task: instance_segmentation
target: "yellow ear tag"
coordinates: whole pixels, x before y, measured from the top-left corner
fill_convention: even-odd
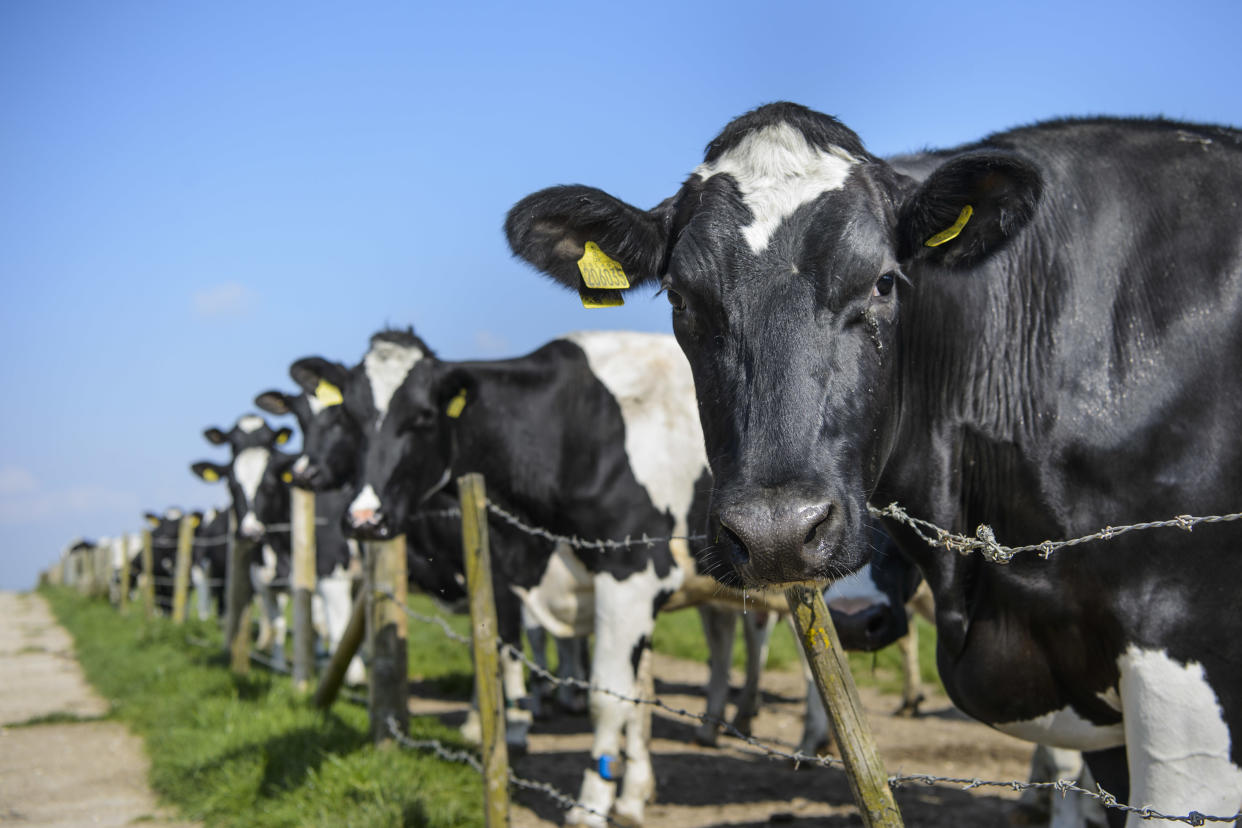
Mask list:
[[[587,242],[582,256],[577,263],[584,282],[589,287],[595,289],[620,290],[630,288],[630,283],[620,264],[605,254],[595,242]]]
[[[293,479],[291,472],[284,472],[281,476],[282,481],[286,483],[291,483]]]
[[[945,230],[934,235],[925,242],[925,246],[930,247],[937,247],[957,237],[961,232],[973,214],[973,209],[971,205],[966,205],[962,210],[954,224]]]
[[[219,480],[219,474],[213,469],[207,468],[203,470],[201,475],[202,479],[208,482],[215,482]]]
[[[466,405],[467,399],[467,394],[466,389],[462,388],[455,397],[453,397],[447,407],[446,412],[447,416],[455,419],[460,417]]]
[[[580,288],[579,293],[582,304],[585,308],[603,308],[623,306],[625,302],[622,294],[615,290],[593,290],[585,288]]]
[[[288,432],[282,432],[277,434],[275,441],[278,444],[282,444],[286,443],[289,439],[290,435]]]
[[[315,393],[315,397],[323,406],[328,407],[343,404],[343,397],[340,389],[325,380],[321,379],[316,388]]]

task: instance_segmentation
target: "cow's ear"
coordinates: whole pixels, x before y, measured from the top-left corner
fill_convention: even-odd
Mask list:
[[[159,526],[160,522],[160,517],[150,512],[146,512],[144,515],[144,519],[150,528],[155,528]]]
[[[228,438],[226,434],[217,427],[211,427],[204,430],[203,435],[210,443],[217,445],[222,445],[228,442]]]
[[[291,437],[293,432],[291,428],[287,427],[283,427],[275,432],[274,441],[276,445],[283,445],[287,443]]]
[[[206,482],[217,482],[226,476],[228,468],[208,461],[199,461],[191,465],[191,469],[193,473]]]
[[[609,280],[615,279],[617,264],[631,287],[659,279],[667,245],[667,231],[664,220],[665,204],[650,211],[640,210],[596,189],[582,186],[559,186],[540,191],[521,200],[508,213],[504,229],[512,252],[566,287],[581,291],[586,288],[580,261],[589,269],[593,266]]]
[[[290,367],[289,372],[292,379],[308,394],[317,398],[322,403],[329,405],[339,404],[343,399],[344,389],[348,381],[349,372],[343,365],[318,357],[307,357],[295,361]]]
[[[901,206],[898,221],[898,251],[901,262],[926,262],[949,268],[968,268],[980,263],[1003,248],[1024,228],[1034,215],[1042,196],[1043,182],[1039,171],[1033,164],[1011,153],[978,151],[954,157],[936,169]]]
[[[453,369],[445,374],[438,384],[436,390],[436,399],[439,410],[452,419],[459,419],[467,407],[475,403],[477,396],[477,383],[473,375],[467,371],[460,369]]]
[[[289,414],[291,410],[289,403],[288,395],[276,390],[268,390],[257,395],[254,401],[256,406],[268,413],[275,415],[282,415]]]

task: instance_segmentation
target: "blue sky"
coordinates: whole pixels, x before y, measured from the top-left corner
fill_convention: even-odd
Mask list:
[[[838,116],[880,154],[961,143],[1005,127],[1058,115],[1139,114],[1242,125],[1241,3],[1214,3],[729,3],[500,4],[55,2],[14,0],[0,4],[0,355],[0,588],[24,588],[74,536],[96,537],[138,527],[142,510],[223,504],[224,491],[191,477],[189,462],[223,456],[200,436],[206,425],[228,426],[267,387],[292,388],[286,366],[300,356],[318,354],[353,363],[380,326],[412,324],[444,357],[456,358],[518,355],[565,331],[584,328],[668,329],[666,304],[637,296],[622,310],[587,311],[510,258],[499,228],[509,205],[529,192],[557,183],[589,183],[645,207],[672,193],[725,122],[761,103],[786,98]]]

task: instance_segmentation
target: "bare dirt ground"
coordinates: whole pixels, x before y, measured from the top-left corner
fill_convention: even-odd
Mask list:
[[[149,764],[140,739],[116,722],[89,720],[108,713],[108,704],[88,686],[73,655],[72,640],[66,631],[57,624],[43,599],[37,595],[0,592],[0,824],[24,826],[123,826],[137,823],[155,828],[189,825],[183,822],[169,821],[146,784]],[[48,723],[14,726],[46,719]]]
[[[722,736],[718,748],[701,748],[692,742],[695,723],[656,709],[653,722],[653,760],[657,781],[656,801],[647,810],[646,828],[702,828],[706,826],[790,826],[794,828],[839,828],[861,824],[844,773],[838,769],[805,766],[796,771],[787,761],[769,758],[740,740]],[[998,780],[1026,780],[1031,746],[967,719],[942,695],[930,695],[917,719],[894,717],[900,699],[864,689],[861,696],[888,771]],[[1008,825],[1018,794],[1008,789],[962,790],[956,786],[911,784],[898,789],[896,798],[907,826],[938,828],[991,828]],[[530,736],[530,752],[512,761],[517,776],[549,783],[575,797],[589,756],[591,733],[587,717],[561,717],[536,724]],[[768,671],[762,680],[763,706],[753,734],[762,741],[793,753],[801,733],[804,700],[801,673]],[[668,705],[698,714],[705,710],[702,690],[707,678],[706,665],[657,655],[654,666],[657,696]],[[513,828],[543,828],[560,824],[562,813],[552,801],[539,793],[519,792],[512,816]],[[426,698],[419,689],[412,700],[412,713],[439,713],[447,723],[458,724],[464,719],[464,705]]]

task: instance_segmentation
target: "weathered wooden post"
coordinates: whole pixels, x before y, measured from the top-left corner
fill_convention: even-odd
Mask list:
[[[240,674],[248,673],[250,668],[250,606],[252,598],[252,589],[249,571],[250,545],[236,538],[235,513],[230,509],[228,514],[227,551],[225,645],[230,654],[230,666],[233,672]]]
[[[457,479],[462,516],[463,549],[472,624],[472,642],[482,740],[485,824],[489,828],[498,828],[509,825],[508,765],[504,711],[498,656],[498,629],[493,591],[487,523],[487,504],[484,480],[480,474],[469,474]]]
[[[903,822],[888,782],[888,777],[863,712],[849,666],[821,593],[815,589],[797,586],[785,590],[788,604],[814,679],[829,716],[845,766],[846,774],[864,825],[868,828],[901,828]]]
[[[179,522],[175,561],[172,618],[174,623],[179,625],[185,622],[187,611],[190,570],[192,559],[192,546],[194,533],[199,520],[194,514],[183,514]]]
[[[312,598],[316,585],[315,497],[313,491],[291,486],[291,500],[292,596],[293,644],[292,677],[295,689],[302,693],[309,689],[314,669],[314,633],[312,621]]]
[[[156,609],[155,604],[154,579],[153,541],[150,529],[144,529],[142,535],[142,550],[143,580],[141,586],[143,598],[145,618],[149,619],[154,617]]]
[[[403,534],[391,540],[379,542],[367,542],[364,547],[366,570],[366,601],[369,607],[367,631],[372,653],[369,689],[369,707],[372,739],[379,745],[393,739],[388,723],[390,717],[396,719],[401,733],[408,733],[408,673],[406,597],[407,591],[406,556],[406,540]]]
[[[355,601],[349,622],[328,665],[321,676],[319,685],[313,697],[313,704],[320,709],[327,709],[334,703],[350,663],[360,647],[365,635],[368,615],[368,602],[362,596]]]
[[[118,589],[118,610],[124,614],[128,609],[129,595],[129,584],[131,573],[131,553],[128,533],[122,533],[120,541],[121,560]]]

